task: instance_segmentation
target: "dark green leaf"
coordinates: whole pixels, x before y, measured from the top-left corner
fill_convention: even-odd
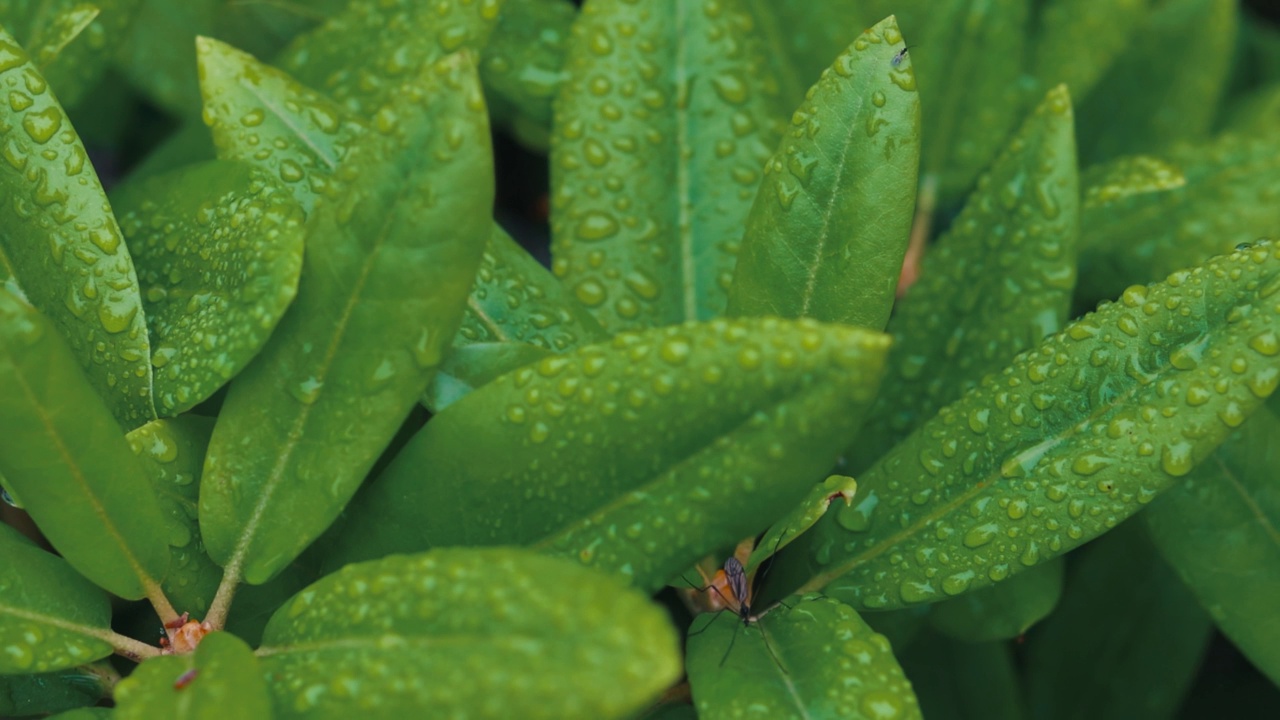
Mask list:
[[[551,155],[553,270],[607,330],[639,329],[713,317],[723,312],[744,222],[759,184],[761,168],[778,136],[771,80],[763,49],[751,34],[740,0],[657,1],[637,4],[616,0],[592,0],[576,20],[566,66],[567,77],[558,96]]]
[[[839,499],[848,507],[856,493],[857,484],[854,478],[841,475],[830,475],[820,484],[814,486],[806,497],[787,514],[775,522],[756,545],[745,565],[748,572],[754,570],[765,560],[773,555],[811,527],[826,513],[831,503]]]
[[[196,406],[243,369],[261,349],[295,295],[302,263],[304,222],[302,210],[289,193],[265,171],[239,162],[214,161],[170,172],[137,184],[114,198],[121,229],[134,256],[151,338],[155,406],[161,415],[173,416]]]
[[[482,80],[491,99],[491,110],[496,104],[506,109],[507,123],[528,127],[547,137],[551,123],[551,104],[564,77],[563,66],[572,24],[577,15],[575,5],[569,0],[519,0],[506,3],[490,41],[484,51],[480,67]]]
[[[1119,302],[1103,306],[1044,341],[941,411],[859,477],[859,503],[828,515],[787,549],[769,579],[778,593],[792,587],[818,588],[857,607],[876,609],[936,601],[989,585],[1067,551],[1112,528],[1193,469],[1275,389],[1280,379],[1280,323],[1274,299],[1280,288],[1280,244],[1265,242],[1170,276],[1165,282],[1127,290]]]
[[[108,708],[82,708],[58,714],[55,716],[51,716],[51,720],[110,720],[113,716],[113,711]]]
[[[343,540],[345,551],[330,563],[445,545],[533,544],[542,550],[626,575],[638,586],[655,590],[707,552],[755,533],[799,500],[829,468],[876,389],[888,338],[862,329],[767,319],[685,325],[620,335],[611,342],[586,347],[501,377],[442,412],[411,440],[353,510]]]
[[[115,49],[116,65],[135,87],[141,88],[151,100],[178,114],[190,117],[198,113],[200,101],[195,52],[195,37],[212,34],[215,19],[227,0],[139,0],[140,10],[124,39]]]
[[[703,720],[756,718],[773,720],[819,718],[843,718],[851,720],[922,717],[910,685],[893,656],[888,641],[865,624],[851,608],[827,597],[805,596],[788,609],[780,606],[746,629],[728,611],[694,622],[688,640],[687,670],[699,718]]]
[[[1015,575],[1006,582],[969,593],[957,598],[937,604],[929,615],[932,626],[953,638],[970,643],[980,643],[1017,638],[1052,612],[1062,593],[1064,565],[1061,557]]]
[[[487,119],[473,64],[467,54],[444,57],[382,110],[336,174],[328,197],[318,205],[307,226],[307,249],[298,297],[258,359],[239,376],[226,397],[210,446],[200,497],[201,528],[211,556],[252,583],[263,583],[292,560],[334,520],[429,382],[457,325],[489,232],[493,182]]]
[[[97,671],[91,666],[81,666],[69,670],[31,675],[0,675],[0,716],[8,718],[48,714],[93,705],[111,693],[103,672]]]
[[[188,165],[213,159],[215,154],[208,127],[198,118],[191,118],[186,121],[170,135],[159,143],[147,156],[134,167],[123,183],[113,188],[113,193],[124,191],[133,183]]]
[[[43,316],[9,293],[0,289],[0,399],[0,426],[6,439],[0,445],[0,471],[53,546],[80,572],[102,587],[125,598],[136,599],[156,593],[170,561],[159,504],[118,424],[86,381],[71,351]]]
[[[919,605],[892,611],[866,613],[863,618],[871,628],[888,639],[894,649],[896,655],[901,655],[903,651],[909,649],[920,635],[928,626],[927,619],[934,605]]]
[[[531,364],[555,354],[551,351],[535,345],[517,342],[480,342],[456,346],[450,350],[423,397],[422,403],[434,413],[442,410],[478,388],[507,372]]]
[[[1222,127],[1225,132],[1251,136],[1274,136],[1280,126],[1280,84],[1271,84],[1255,90],[1232,103],[1224,112]]]
[[[1007,644],[994,642],[977,644],[954,641],[935,633],[930,633],[904,653],[899,653],[903,669],[911,683],[925,717],[929,720],[1020,720],[1026,717],[1019,676],[1014,657]]]
[[[1105,3],[1094,0],[1047,0],[1039,10],[1037,35],[1032,45],[1033,55],[1031,71],[1041,83],[1047,86],[1061,83],[1068,86],[1073,97],[1086,98],[1094,86],[1121,53],[1135,41],[1136,30],[1147,15],[1151,0],[1109,0]]]
[[[860,0],[825,0],[821,2],[777,2],[773,0],[743,0],[753,18],[753,31],[760,34],[771,64],[775,69],[780,87],[780,112],[789,112],[802,102],[806,91],[859,34],[861,28],[868,26],[892,11],[889,3]]]
[[[241,720],[270,720],[273,716],[265,676],[258,659],[243,641],[226,632],[215,632],[203,638],[193,654],[160,657],[146,661],[117,687],[115,694],[117,706],[113,714],[117,720],[220,720],[226,718]]]
[[[792,118],[792,124],[774,156],[765,165],[765,175],[748,218],[741,256],[734,272],[728,307],[729,314],[804,317],[882,329],[888,319],[912,221],[919,156],[920,112],[910,57],[896,58],[904,43],[892,16],[863,33],[822,76]]]
[[[66,46],[76,40],[82,33],[100,14],[99,6],[92,4],[84,3],[57,8],[48,22],[41,28],[34,42],[28,43],[30,57],[42,70],[55,60]]]
[[[112,646],[103,638],[110,633],[110,604],[107,595],[86,580],[65,561],[38,548],[8,525],[0,525],[0,586],[0,674],[42,673],[79,666],[112,653]]]
[[[1187,181],[1181,168],[1158,158],[1138,155],[1125,157],[1089,168],[1080,178],[1082,210],[1095,211],[1104,207],[1123,207],[1121,202],[1135,196],[1151,193],[1156,193],[1183,187]]]
[[[68,343],[90,382],[122,423],[132,427],[154,418],[150,356],[146,325],[133,264],[102,188],[80,141],[41,74],[12,39],[0,29],[0,87],[10,100],[0,105],[0,126],[6,130],[0,165],[0,191],[7,200],[0,204],[0,245],[11,266],[8,272],[29,301],[47,315]]]
[[[347,567],[304,590],[270,620],[260,653],[281,718],[414,717],[425,710],[442,717],[548,719],[629,717],[654,699],[680,672],[677,639],[664,611],[611,577],[518,549],[457,549],[394,557]]]

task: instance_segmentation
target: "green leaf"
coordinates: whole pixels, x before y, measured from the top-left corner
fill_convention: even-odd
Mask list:
[[[515,342],[481,342],[456,346],[451,349],[423,396],[422,402],[432,413],[437,413],[482,386],[511,370],[531,364],[555,354],[549,350],[531,344]]]
[[[114,419],[86,381],[71,351],[43,316],[9,293],[0,289],[0,398],[0,426],[6,438],[0,445],[0,471],[51,544],[80,572],[102,587],[126,599],[137,599],[156,591],[169,563],[161,513],[154,493]]]
[[[1077,109],[1081,160],[1095,163],[1123,155],[1162,151],[1178,141],[1206,137],[1216,114],[1228,74],[1236,34],[1237,4],[1234,0],[1168,0],[1157,5],[1131,35],[1126,48],[1112,64],[1111,68]]]
[[[520,549],[447,549],[353,565],[308,587],[272,618],[259,653],[269,676],[279,718],[416,717],[426,708],[434,715],[476,718],[628,718],[654,700],[680,673],[677,639],[664,610],[613,578]]]
[[[0,30],[0,86],[10,99],[0,107],[0,124],[11,129],[0,153],[0,193],[10,200],[0,204],[0,249],[11,265],[9,271],[27,299],[49,318],[69,344],[81,367],[121,423],[133,427],[155,417],[151,394],[152,377],[146,325],[134,266],[101,186],[80,141],[43,77],[11,37]]]
[[[493,181],[489,129],[471,57],[459,54],[442,59],[379,114],[335,176],[329,196],[318,205],[307,226],[307,249],[298,297],[257,360],[239,376],[226,397],[210,446],[200,497],[201,526],[210,556],[255,584],[264,582],[295,558],[339,513],[426,387],[457,325],[489,231]]]
[[[113,716],[113,710],[109,708],[81,708],[58,714],[59,715],[51,716],[50,720],[110,720]]]
[[[859,477],[859,503],[827,516],[784,552],[769,579],[776,595],[791,587],[818,588],[858,608],[885,609],[935,601],[987,586],[1072,549],[1115,526],[1189,472],[1274,391],[1280,379],[1280,322],[1273,297],[1280,288],[1280,245],[1266,241],[1146,287],[1133,286],[1117,301],[1072,323],[946,407]]]
[[[270,720],[273,716],[266,680],[258,659],[243,641],[228,633],[214,632],[203,638],[193,654],[160,657],[146,661],[117,687],[115,695],[117,706],[113,715],[117,720],[219,720],[230,717],[246,720]]]
[[[0,674],[44,673],[78,666],[111,654],[112,646],[103,639],[110,631],[110,603],[106,594],[88,582],[65,561],[40,549],[8,525],[0,524],[0,556],[5,559],[0,565],[0,648]]]
[[[840,498],[849,507],[856,494],[857,483],[854,478],[841,475],[830,475],[820,484],[814,486],[806,497],[787,514],[773,524],[756,545],[746,564],[747,572],[754,570],[765,560],[773,555],[811,527],[824,515],[832,502]]]
[[[863,618],[871,628],[888,639],[897,654],[912,647],[915,641],[928,626],[927,620],[933,605],[918,605],[894,611],[866,613]]]
[[[606,329],[615,332],[710,318],[723,313],[743,225],[760,179],[760,170],[779,133],[763,49],[745,29],[750,26],[739,0],[662,1],[636,4],[615,0],[595,0],[584,7],[573,29],[573,39],[565,65],[567,76],[558,97],[551,153],[553,270]]]
[[[1127,197],[1100,208],[1085,207],[1081,219],[1080,295],[1087,300],[1117,296],[1128,284],[1147,282],[1200,262],[1280,228],[1280,204],[1268,200],[1280,194],[1280,136],[1265,139],[1225,136],[1211,143],[1197,146],[1181,146],[1164,157],[1183,171],[1186,185],[1166,192],[1154,192]]]
[[[56,9],[48,23],[41,28],[38,37],[34,38],[35,42],[28,43],[30,48],[29,54],[31,58],[42,70],[52,63],[67,46],[78,38],[82,33],[101,13],[97,5],[85,3]]]
[[[82,666],[68,670],[30,675],[0,675],[0,716],[8,718],[36,715],[40,716],[95,704],[111,693],[103,673],[95,671],[91,666]]]
[[[903,669],[911,683],[925,717],[931,720],[1021,720],[1027,716],[1021,694],[1020,678],[1013,654],[1007,644],[994,642],[976,644],[956,641],[931,632],[905,653],[899,653]]]
[[[113,188],[113,193],[126,192],[130,185],[171,170],[211,159],[215,156],[209,130],[199,118],[192,118],[187,120],[171,134],[154,147],[148,155],[133,167],[123,183]]]
[[[796,3],[767,0],[743,0],[753,19],[753,31],[760,36],[778,79],[780,112],[789,112],[802,102],[806,91],[859,34],[858,28],[870,25],[893,10],[886,2],[869,3],[864,0],[830,0]]]
[[[850,607],[831,599],[811,595],[800,599],[789,609],[781,606],[747,628],[742,628],[731,613],[724,612],[693,624],[688,640],[687,672],[699,718],[703,720],[754,718],[777,720],[796,718],[846,718],[850,720],[922,717],[910,685],[893,656],[888,641],[865,624]]]
[[[1280,116],[1280,84],[1271,84],[1254,90],[1232,102],[1224,112],[1220,122],[1223,132],[1256,137],[1260,136],[1275,135],[1278,128],[1277,121]]]
[[[1135,196],[1166,191],[1186,186],[1187,179],[1180,168],[1156,157],[1139,155],[1123,157],[1107,163],[1093,166],[1083,173],[1080,182],[1082,196],[1081,204],[1082,210],[1095,211],[1104,207],[1122,208],[1121,202]],[[1117,208],[1116,213],[1125,212]]]
[[[628,576],[636,586],[656,590],[707,552],[757,532],[802,497],[833,463],[844,439],[856,428],[879,379],[888,339],[878,333],[832,325],[767,319],[690,324],[623,335],[503,376],[435,416],[405,447],[350,512],[341,551],[331,563],[446,545],[533,544],[536,548]],[[423,468],[432,468],[424,483]]]
[[[933,627],[953,638],[970,643],[980,643],[1017,638],[1052,612],[1062,593],[1064,566],[1063,559],[1059,558],[1036,566],[996,586],[988,587],[936,605],[929,616]]]
[[[120,225],[135,260],[151,337],[155,403],[160,414],[171,417],[198,405],[243,369],[261,349],[295,295],[302,263],[304,224],[303,212],[291,195],[265,171],[240,163],[217,160],[167,173],[135,185],[114,198]]]
[[[201,618],[207,612],[223,571],[209,559],[204,549],[197,522],[199,482],[207,446],[213,429],[213,419],[190,415],[177,418],[153,421],[127,434],[131,450],[138,457],[157,496],[165,519],[165,531],[170,553],[170,568],[162,584],[163,592],[178,610]]]
[[[577,16],[576,6],[568,0],[519,0],[505,4],[489,43],[485,48],[480,68],[481,76],[490,100],[490,106],[500,105],[519,121],[537,126],[545,133],[549,131],[552,116],[551,104],[564,78],[563,66],[572,24]]]
[[[1280,486],[1274,473],[1280,459],[1280,421],[1269,406],[1256,413],[1219,448],[1217,452],[1143,514],[1157,548],[1179,574],[1226,635],[1249,657],[1255,666],[1280,685],[1280,620],[1275,612],[1275,602],[1280,593]]]
[[[898,305],[888,329],[894,339],[886,379],[870,417],[854,444],[855,469],[861,470],[982,379],[983,375],[1000,370],[1018,353],[1036,345],[1045,335],[1057,331],[1067,319],[1075,281],[1076,249],[1079,230],[1078,187],[1071,102],[1065,86],[1059,86],[1033,111],[982,179],[949,230],[927,251],[918,280]]]
[[[1151,0],[1113,0],[1106,2],[1091,0],[1047,0],[1039,10],[1036,36],[1032,44],[1031,71],[1044,86],[1066,84],[1075,98],[1087,98],[1095,85],[1121,53],[1134,43],[1137,29],[1148,14]]]
[[[1155,720],[1173,717],[1193,678],[1210,635],[1210,621],[1169,568],[1156,556],[1139,523],[1130,523],[1082,551],[1067,576],[1067,590],[1057,611],[1030,634],[1025,644],[1026,690],[1033,717],[1049,720],[1089,717],[1101,720],[1141,718]]]
[[[896,59],[904,41],[892,16],[863,33],[822,76],[792,118],[792,124],[774,156],[765,165],[765,175],[747,222],[742,251],[729,293],[729,315],[773,315],[802,317],[882,329],[888,319],[912,221],[919,158],[920,112],[910,58]]]

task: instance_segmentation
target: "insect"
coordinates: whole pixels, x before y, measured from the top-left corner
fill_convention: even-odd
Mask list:
[[[894,68],[898,67],[905,58],[909,49],[914,46],[904,46],[904,48],[896,53],[891,60],[891,64]]]
[[[731,610],[737,615],[743,628],[758,625],[764,616],[772,607],[758,614],[753,613],[751,604],[752,598],[752,589],[745,569],[736,556],[730,556],[725,561],[723,567],[700,592],[712,591],[719,598],[710,602],[712,609]],[[777,666],[785,674],[789,674],[773,650],[763,626],[760,626],[761,637],[767,650]],[[722,668],[736,642],[739,628],[735,627],[731,640],[720,662]],[[693,637],[706,631],[723,614],[719,612],[700,629],[689,633],[689,637]]]

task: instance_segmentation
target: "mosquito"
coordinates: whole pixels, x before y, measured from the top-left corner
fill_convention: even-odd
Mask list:
[[[704,588],[696,588],[700,592],[713,591],[719,598],[718,605],[733,612],[741,622],[741,627],[749,627],[760,622],[772,607],[758,614],[753,613],[751,604],[753,592],[745,568],[736,556],[731,555],[725,561],[723,567]],[[784,674],[789,674],[778,658],[771,645],[763,626],[759,628],[766,648],[774,662]],[[720,666],[723,667],[736,641],[739,628],[735,627],[731,640],[720,662]],[[714,617],[699,630],[689,633],[689,637],[693,637],[706,631],[724,612],[717,612]]]

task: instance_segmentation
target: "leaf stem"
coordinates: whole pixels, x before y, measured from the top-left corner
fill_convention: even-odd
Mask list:
[[[897,295],[900,299],[918,278],[920,267],[926,244],[932,229],[932,223],[937,203],[937,175],[927,173],[922,179],[917,198],[917,203],[907,250],[897,288]]]
[[[179,615],[163,591],[159,583],[152,581],[145,584],[146,596],[158,615],[161,623],[167,627],[179,619]]]
[[[115,653],[138,663],[150,658],[159,656],[163,653],[159,648],[111,631],[103,631],[98,638],[110,644],[113,648]]]
[[[213,631],[222,630],[224,626],[236,591],[240,583],[243,560],[243,553],[237,553],[225,567],[224,574],[205,619]]]

